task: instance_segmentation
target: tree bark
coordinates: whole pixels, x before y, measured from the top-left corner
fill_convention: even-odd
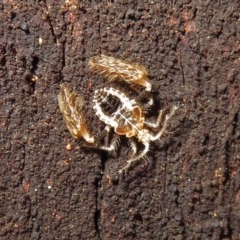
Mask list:
[[[3,0],[0,4],[0,132],[0,239],[7,239],[240,239],[240,155],[239,92],[240,84],[239,31],[239,1],[153,1],[149,0],[141,1],[112,0],[106,1],[49,0],[41,1],[13,1]],[[126,140],[122,140],[118,153],[112,154],[81,148],[81,142],[74,140],[67,129],[59,109],[57,99],[61,83],[65,83],[84,97],[87,121],[93,134],[105,127],[94,115],[91,101],[95,89],[107,84],[104,78],[92,73],[87,66],[90,57],[104,54],[145,66],[154,90],[156,111],[180,104],[178,112],[171,120],[168,134],[159,141],[152,143],[147,162],[142,160],[124,177],[118,175],[118,170],[125,165],[131,153]]]

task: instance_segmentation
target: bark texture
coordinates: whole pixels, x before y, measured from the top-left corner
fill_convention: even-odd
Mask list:
[[[239,1],[193,1],[189,0],[169,1],[146,0],[138,1],[117,0],[101,1],[54,0],[32,1],[2,0],[0,4],[0,190],[0,239],[183,239],[240,239],[240,131],[239,114],[240,102],[239,98],[240,84],[240,36]],[[57,99],[60,83],[65,83],[84,97],[87,104],[85,108],[88,122],[93,132],[99,131],[103,126],[96,118],[91,108],[91,98],[94,90],[104,83],[104,79],[90,72],[87,66],[88,59],[101,53],[141,64],[147,68],[155,93],[157,108],[166,109],[178,103],[182,105],[171,121],[170,133],[160,142],[154,143],[149,154],[149,163],[143,160],[124,178],[118,178],[117,170],[123,166],[131,153],[126,143],[121,144],[118,154],[108,154],[80,148],[81,144],[73,140],[66,128],[59,110]]]

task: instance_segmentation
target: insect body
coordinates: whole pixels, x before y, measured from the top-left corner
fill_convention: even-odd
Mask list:
[[[131,100],[127,98],[125,94],[116,89],[112,88],[104,88],[96,91],[93,100],[94,104],[94,109],[96,113],[100,120],[114,128],[115,132],[120,135],[125,135],[129,138],[137,135],[139,129],[142,129],[144,120],[143,116],[142,116],[140,107],[136,105],[135,100]]]
[[[119,172],[126,172],[132,164],[145,156],[149,150],[150,142],[158,140],[165,133],[169,118],[173,115],[177,107],[175,106],[169,111],[160,110],[155,123],[149,122],[145,120],[145,109],[138,97],[131,99],[119,90],[113,87],[106,87],[96,90],[93,97],[93,108],[98,118],[106,124],[104,131],[95,136],[91,136],[85,123],[84,114],[82,110],[83,101],[81,97],[74,92],[70,92],[65,85],[61,85],[61,91],[58,97],[59,105],[68,129],[74,138],[83,138],[89,145],[89,147],[94,147],[108,151],[114,151],[118,146],[118,140],[120,135],[124,135],[129,139],[133,152],[132,157],[128,160],[126,165]],[[95,71],[102,73],[111,80],[119,78],[134,85],[140,85],[145,87],[145,91],[149,92],[151,88],[151,84],[147,81],[145,69],[136,65],[132,65],[126,62],[102,55],[102,56],[91,59],[89,63],[90,67]],[[116,134],[116,136],[112,141],[109,146],[100,145],[100,140],[109,133],[112,128]],[[142,151],[138,154],[137,142],[141,143],[144,147]],[[153,103],[152,98],[150,98],[147,106]],[[125,67],[127,72],[123,74]],[[107,62],[111,65],[109,68],[107,64]],[[142,71],[142,74],[138,73]]]

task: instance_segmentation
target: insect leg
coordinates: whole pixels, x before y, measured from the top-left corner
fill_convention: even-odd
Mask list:
[[[97,145],[101,140],[103,138],[107,135],[109,136],[110,128],[109,126],[106,126],[104,129],[95,136],[95,141]]]
[[[164,122],[165,120],[164,118],[166,115],[164,110],[160,110],[156,121],[155,123],[150,122],[146,122],[145,120],[144,124],[148,127],[153,128],[155,128],[159,127],[160,123]]]
[[[133,151],[132,157],[133,156],[137,153],[137,145],[135,140],[133,139],[135,138],[130,138],[129,141],[131,147]]]
[[[149,150],[149,148],[150,144],[147,142],[142,143],[144,144],[144,149],[140,154],[135,157],[134,157],[127,161],[127,165],[125,166],[121,169],[119,171],[120,175],[122,173],[126,173],[131,166],[145,156]]]
[[[135,100],[138,104],[139,105],[140,105],[142,110],[144,111],[148,111],[153,104],[154,103],[152,94],[150,94],[152,93],[145,90],[144,90],[139,93],[139,94],[135,99]],[[143,101],[146,100],[146,102]]]
[[[119,145],[120,136],[119,135],[115,135],[115,136],[110,145],[108,146],[100,146],[97,148],[103,150],[108,151],[113,151],[117,149]]]
[[[162,126],[159,132],[155,135],[150,135],[150,140],[153,141],[154,141],[160,138],[166,131],[167,126],[168,122],[169,119],[173,116],[175,112],[178,108],[178,106],[174,106],[169,113],[164,116],[163,115],[163,111],[160,111],[160,113],[158,119],[156,123],[154,126],[154,124],[148,123],[147,124],[152,126],[154,128],[155,126],[156,129],[156,126],[155,125],[159,126],[158,125],[162,122]]]

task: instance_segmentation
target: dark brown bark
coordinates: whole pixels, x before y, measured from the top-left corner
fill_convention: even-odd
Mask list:
[[[0,3],[0,135],[0,239],[240,239],[240,139],[239,106],[240,68],[239,47],[240,35],[239,12],[240,6],[239,1],[128,1],[124,0],[112,1],[54,1],[11,1],[5,0]],[[89,71],[87,64],[90,57],[101,53],[141,64],[147,68],[156,96],[156,104],[160,109],[168,108],[179,103],[181,108],[171,121],[171,132],[160,142],[153,143],[149,154],[150,164],[143,160],[124,178],[118,178],[117,170],[124,166],[130,153],[126,143],[121,144],[119,153],[115,155],[81,149],[79,141],[74,141],[67,130],[59,110],[57,99],[60,83],[66,83],[85,98],[88,121],[93,131],[97,131],[104,126],[97,121],[91,108],[91,98],[94,90],[104,83],[104,78],[96,76]],[[70,143],[74,146],[70,152],[65,148]]]

